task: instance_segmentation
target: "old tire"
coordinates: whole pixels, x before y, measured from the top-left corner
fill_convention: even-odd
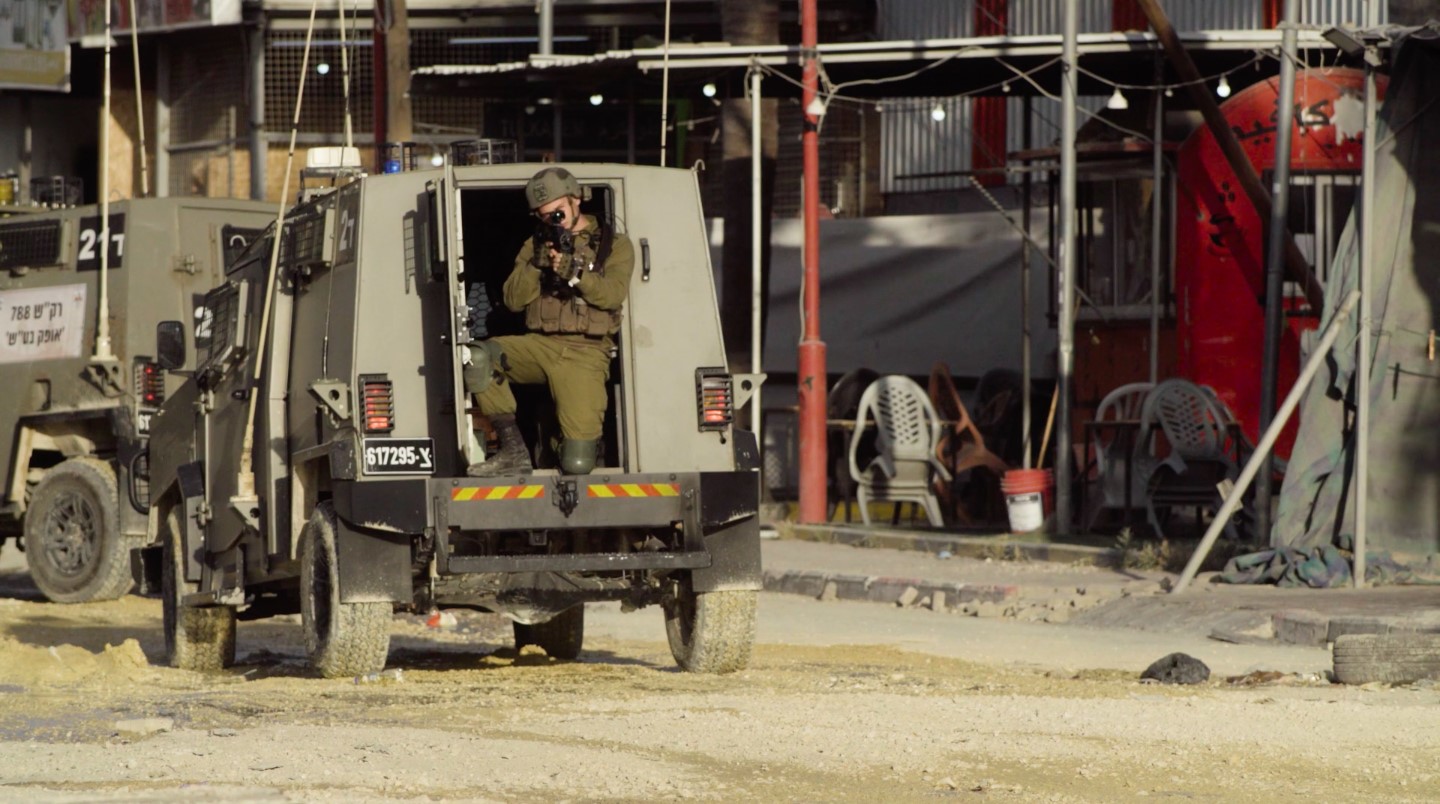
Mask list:
[[[1334,673],[1337,682],[1348,684],[1362,684],[1374,682],[1404,684],[1426,679],[1440,679],[1440,634],[1408,633],[1358,634],[1341,635],[1336,639],[1333,651]]]
[[[130,553],[141,539],[122,535],[119,530],[118,494],[115,470],[107,462],[92,457],[72,458],[48,470],[32,494],[24,522],[24,544],[31,575],[38,588],[49,600],[59,603],[76,603],[117,599],[131,590]]]
[[[301,609],[307,654],[310,664],[324,678],[338,678],[368,675],[383,670],[387,659],[394,606],[388,602],[341,602],[337,561],[335,515],[329,503],[322,503],[314,512],[301,537]]]
[[[196,591],[196,584],[184,581],[183,563],[185,555],[182,544],[178,516],[172,509],[163,520],[160,536],[163,547],[163,560],[161,589],[166,658],[171,667],[200,672],[217,672],[233,664],[235,657],[236,611],[230,606],[202,607],[185,606],[182,601],[185,595]]]
[[[542,648],[549,657],[561,660],[575,660],[582,650],[584,627],[584,607],[582,603],[566,610],[545,623],[527,625],[517,622],[513,623],[516,652],[531,644]]]
[[[708,673],[728,673],[744,669],[748,663],[754,637],[757,594],[753,591],[716,591],[696,593],[688,577],[675,583],[675,588],[664,604],[667,635],[672,654],[681,668],[689,672]]]

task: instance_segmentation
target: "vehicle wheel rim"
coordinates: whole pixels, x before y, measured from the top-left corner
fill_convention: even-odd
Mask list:
[[[99,518],[96,509],[85,495],[72,491],[65,491],[58,495],[46,515],[41,536],[44,555],[51,566],[63,576],[79,576],[90,567],[97,551],[100,535]]]

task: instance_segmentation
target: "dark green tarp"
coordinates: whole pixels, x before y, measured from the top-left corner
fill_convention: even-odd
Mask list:
[[[1424,28],[1399,44],[1378,126],[1373,265],[1370,306],[1373,323],[1369,345],[1372,351],[1368,527],[1368,547],[1402,556],[1426,556],[1440,552],[1440,353],[1431,358],[1431,347],[1440,301],[1440,34]],[[1333,545],[1350,549],[1354,534],[1353,409],[1359,326],[1353,317],[1342,330],[1328,361],[1302,399],[1299,436],[1289,462],[1272,542],[1276,547],[1309,548]],[[1334,273],[1326,283],[1325,327],[1342,297],[1358,284],[1358,242],[1354,215],[1339,241]]]

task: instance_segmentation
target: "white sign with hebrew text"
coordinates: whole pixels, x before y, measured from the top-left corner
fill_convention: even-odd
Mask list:
[[[0,364],[16,363],[79,357],[81,353],[85,320],[86,284],[76,284],[52,287],[20,289],[0,291]]]

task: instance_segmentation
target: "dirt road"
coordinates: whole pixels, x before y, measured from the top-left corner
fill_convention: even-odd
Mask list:
[[[761,639],[750,670],[731,676],[694,676],[675,671],[656,614],[592,607],[582,662],[562,663],[509,650],[509,625],[493,616],[461,613],[456,629],[436,632],[414,618],[396,618],[388,676],[369,682],[319,680],[306,675],[295,622],[241,623],[238,668],[212,678],[151,665],[162,653],[158,602],[131,597],[115,603],[66,606],[0,596],[0,797],[33,801],[218,799],[228,801],[313,800],[798,800],[917,801],[982,795],[1006,800],[1103,801],[1134,799],[1267,800],[1293,798],[1423,801],[1440,798],[1440,690],[1345,688],[1299,674],[1255,686],[1160,687],[1137,684],[1134,663],[1169,649],[1143,634],[1121,652],[1088,653],[1080,647],[1109,636],[1073,627],[990,622],[931,612],[763,595]],[[1322,651],[1273,652],[1251,647],[1219,662],[1300,671],[1321,663]],[[991,647],[982,662],[964,661],[957,646]]]

